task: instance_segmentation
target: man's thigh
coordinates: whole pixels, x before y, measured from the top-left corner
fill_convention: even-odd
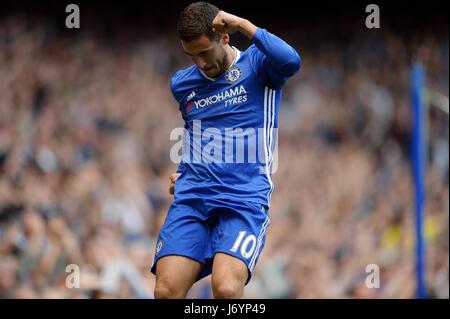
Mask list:
[[[232,265],[242,265],[242,262],[247,268],[248,276],[246,283],[250,280],[251,274],[257,262],[265,244],[266,230],[270,224],[270,220],[266,208],[256,203],[238,203],[228,202],[221,207],[217,208],[216,212],[218,215],[218,222],[212,233],[207,255],[208,260],[214,258],[217,253],[225,254],[237,260],[237,263],[232,263]],[[225,260],[223,264],[227,264],[227,258],[221,258],[221,260]],[[233,267],[239,270],[240,266]]]
[[[162,288],[170,290],[170,296],[173,297],[184,298],[196,280],[202,268],[202,264],[192,259],[181,256],[170,255],[160,258],[156,267],[156,289]]]
[[[179,256],[187,258],[200,264],[204,263],[207,247],[210,237],[210,228],[204,220],[204,215],[196,205],[195,201],[190,202],[186,201],[180,202],[174,201],[170,207],[164,223],[160,230],[157,240],[156,245],[155,257],[151,271],[156,274],[157,265],[162,258],[168,256]]]

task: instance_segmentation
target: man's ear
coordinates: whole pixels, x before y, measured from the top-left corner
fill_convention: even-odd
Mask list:
[[[222,43],[225,45],[229,43],[229,36],[228,34],[224,34],[223,36],[222,34]]]

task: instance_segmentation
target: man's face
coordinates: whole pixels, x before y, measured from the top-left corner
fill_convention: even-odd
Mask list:
[[[181,41],[184,50],[192,59],[195,64],[203,71],[206,76],[214,78],[221,74],[224,70],[226,62],[226,54],[225,45],[228,41],[228,35],[216,41],[215,40],[211,41],[206,35],[203,35],[191,41]]]

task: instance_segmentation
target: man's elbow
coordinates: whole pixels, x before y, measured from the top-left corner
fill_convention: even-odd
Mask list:
[[[283,72],[286,76],[290,77],[296,74],[300,70],[302,61],[300,56],[296,51],[295,54],[293,54],[291,58],[283,67]]]

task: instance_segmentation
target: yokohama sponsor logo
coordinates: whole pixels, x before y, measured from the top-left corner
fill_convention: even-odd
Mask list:
[[[197,108],[202,108],[206,106],[209,106],[227,99],[247,93],[247,92],[242,84],[240,86],[226,90],[214,95],[195,101],[194,102],[194,106]]]

